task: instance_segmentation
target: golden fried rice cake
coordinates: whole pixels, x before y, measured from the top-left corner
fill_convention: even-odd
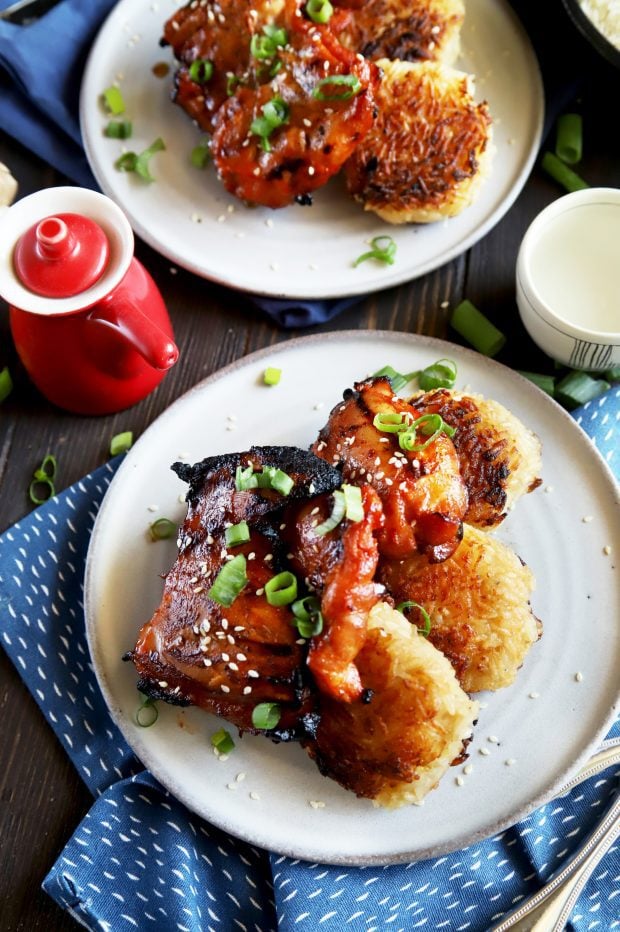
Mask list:
[[[476,103],[473,96],[473,77],[436,62],[414,63],[381,59],[377,63],[384,73],[377,95],[378,116],[371,130],[345,165],[347,189],[365,208],[392,224],[432,222],[457,215],[474,201],[488,172],[492,153],[491,120],[486,103]]]

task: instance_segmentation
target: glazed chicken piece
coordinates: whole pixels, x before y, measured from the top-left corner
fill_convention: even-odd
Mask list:
[[[335,14],[329,23],[345,46],[371,60],[385,59],[407,61],[440,61],[451,65],[458,55],[460,43],[460,31],[465,13],[463,0],[337,0]]]
[[[286,447],[255,447],[246,453],[210,458],[192,466],[178,463],[172,468],[189,484],[187,517],[181,529],[178,558],[166,578],[162,603],[140,632],[136,646],[129,655],[140,677],[138,688],[151,697],[179,704],[193,704],[226,718],[242,731],[257,732],[252,723],[252,709],[260,702],[278,702],[281,708],[280,723],[270,736],[282,740],[296,739],[310,722],[313,703],[306,671],[305,656],[290,607],[270,605],[263,594],[267,581],[286,567],[285,550],[277,535],[285,505],[336,489],[341,483],[340,473],[308,452]],[[229,556],[244,556],[247,583],[228,607],[211,598],[209,592]],[[254,488],[238,492],[235,482],[237,466],[247,470],[252,464],[255,473],[263,467],[278,467],[295,481],[287,496],[270,488]],[[250,528],[250,540],[228,550],[225,539],[226,528],[245,520]]]
[[[387,377],[367,379],[344,393],[344,402],[335,407],[312,449],[319,456],[342,469],[344,482],[356,484],[368,483],[376,490],[383,505],[385,525],[376,532],[381,556],[401,559],[420,551],[426,553],[433,562],[447,559],[457,547],[462,535],[462,523],[468,504],[467,491],[461,478],[458,458],[453,443],[445,433],[441,433],[421,451],[401,450],[397,433],[383,432],[373,425],[376,414],[400,416],[412,422],[427,412],[422,405],[412,405],[395,395]],[[429,438],[421,436],[422,443]]]
[[[214,114],[240,84],[254,85],[260,78],[250,52],[252,40],[262,34],[263,28],[272,24],[277,19],[284,20],[292,18],[297,7],[296,0],[210,0],[198,4],[191,2],[177,11],[165,24],[162,44],[171,46],[180,65],[176,73],[173,100],[206,132],[212,132]],[[204,70],[196,66],[196,79],[190,75],[192,63],[210,62],[212,69]]]
[[[379,497],[371,486],[363,485],[361,495],[364,517],[356,522],[345,519],[332,530],[322,535],[315,534],[315,528],[330,515],[330,496],[323,496],[305,504],[293,514],[287,513],[287,539],[291,548],[291,562],[294,569],[305,578],[308,586],[319,594],[324,626],[322,633],[312,639],[308,659],[308,666],[320,691],[338,701],[350,702],[360,697],[363,689],[355,659],[366,641],[368,613],[378,600],[383,588],[374,582],[378,561],[376,533],[383,525],[383,513]]]
[[[218,175],[229,192],[248,203],[279,208],[294,202],[310,203],[310,195],[338,171],[370,129],[375,116],[374,93],[380,76],[377,67],[343,47],[328,28],[296,17],[287,32],[287,45],[278,49],[271,81],[256,87],[239,87],[218,110],[214,120],[213,156]]]

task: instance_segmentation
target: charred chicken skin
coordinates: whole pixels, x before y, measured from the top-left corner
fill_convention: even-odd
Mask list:
[[[299,637],[290,606],[272,606],[263,595],[266,582],[285,567],[285,550],[277,535],[284,507],[305,498],[332,491],[341,484],[340,473],[311,454],[294,448],[261,447],[245,453],[212,458],[192,466],[177,464],[172,468],[189,484],[187,517],[181,529],[178,558],[166,578],[162,602],[150,620],[141,629],[135,649],[126,658],[132,660],[140,677],[138,688],[150,696],[173,703],[197,705],[229,720],[242,731],[257,732],[252,723],[252,710],[260,702],[279,702],[282,714],[277,729],[269,734],[282,740],[299,737],[306,727],[311,727],[313,701],[308,683],[303,645],[298,644]],[[244,555],[248,582],[230,605],[224,606],[210,597],[209,591],[229,556]],[[237,491],[235,477],[237,467],[248,468],[251,464],[256,472],[266,465],[283,469],[295,482],[287,497],[274,490],[258,488]],[[250,528],[250,540],[227,551],[225,528],[245,520]]]
[[[378,492],[385,516],[384,526],[376,532],[381,556],[401,559],[418,552],[426,553],[434,563],[447,559],[457,547],[462,537],[462,525],[468,502],[467,491],[461,477],[458,457],[451,439],[442,432],[422,450],[408,451],[400,448],[397,434],[383,431],[373,425],[376,415],[400,416],[412,423],[427,412],[423,406],[412,405],[395,395],[388,378],[381,377],[367,379],[344,393],[344,401],[332,410],[329,419],[312,448],[317,455],[342,469],[344,481],[355,484],[368,483]]]

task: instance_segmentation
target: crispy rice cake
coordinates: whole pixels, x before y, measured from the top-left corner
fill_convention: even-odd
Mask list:
[[[541,456],[541,444],[538,437],[500,403],[477,394],[439,389],[431,392],[415,394],[413,402],[441,415],[443,419],[457,430],[453,440],[460,463],[461,473],[469,494],[469,503],[464,522],[479,528],[488,529],[497,526],[522,495],[540,486]]]
[[[369,613],[367,642],[356,660],[366,692],[365,701],[346,703],[328,699],[321,703],[321,718],[315,740],[307,748],[322,772],[359,796],[372,799],[376,805],[392,808],[419,802],[434,788],[454,760],[462,754],[478,712],[478,704],[470,699],[459,685],[451,665],[402,615],[384,603],[379,603]]]
[[[365,0],[343,0],[337,6],[337,13],[330,21],[342,44],[372,60],[383,58],[392,60],[413,61],[439,61],[451,66],[458,56],[460,48],[460,32],[465,12],[463,0]]]
[[[381,59],[377,63],[384,73],[377,95],[378,117],[373,127],[345,165],[348,191],[369,210],[373,211],[389,223],[426,223],[457,215],[474,200],[489,168],[491,152],[491,120],[486,103],[475,103],[473,96],[473,80],[471,76],[434,62],[413,63]]]
[[[496,690],[512,683],[530,648],[540,636],[542,626],[532,612],[529,601],[535,582],[533,575],[513,551],[493,536],[466,525],[462,543],[453,556],[443,563],[432,564],[421,554],[405,561],[383,564],[381,578],[397,602],[411,600],[421,604],[431,617],[432,624],[429,641],[450,660],[464,691]]]

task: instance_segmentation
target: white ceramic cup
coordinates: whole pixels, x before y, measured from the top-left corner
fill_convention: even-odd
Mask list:
[[[589,188],[565,195],[551,204],[538,215],[527,230],[518,253],[516,272],[516,298],[521,318],[531,338],[550,357],[571,368],[602,371],[620,365],[620,190],[612,188]]]

